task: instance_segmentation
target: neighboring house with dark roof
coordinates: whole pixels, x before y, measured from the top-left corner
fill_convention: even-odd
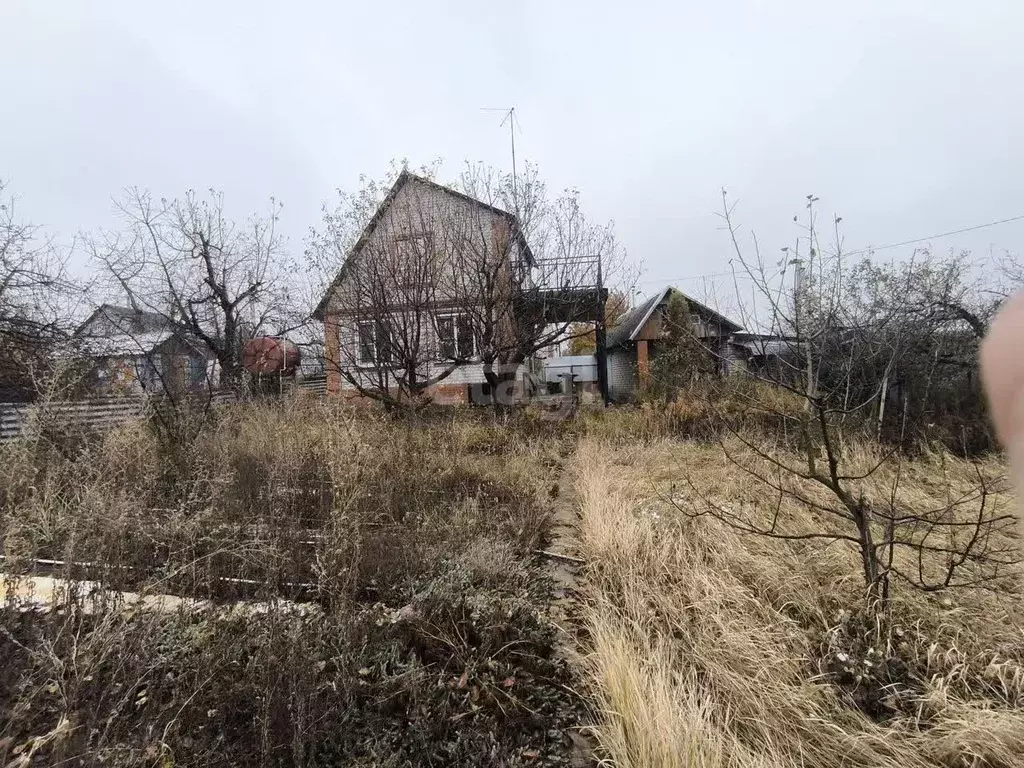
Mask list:
[[[206,346],[180,326],[158,313],[104,304],[99,307],[79,326],[74,335],[76,354],[90,361],[87,383],[90,393],[98,395],[156,393],[176,394],[203,391],[214,383],[217,369],[214,356]]]
[[[657,356],[663,335],[662,320],[673,293],[679,293],[687,302],[695,325],[694,334],[717,356],[721,373],[729,373],[744,368],[747,350],[732,338],[741,329],[740,325],[670,285],[623,315],[616,327],[609,331],[607,337],[609,389],[613,402],[625,402],[634,399],[650,371],[651,361]]]

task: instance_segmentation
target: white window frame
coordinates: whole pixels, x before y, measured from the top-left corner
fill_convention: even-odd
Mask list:
[[[358,365],[362,367],[376,367],[376,321],[372,320],[361,320],[356,323],[355,343],[357,356],[356,359]],[[368,326],[370,330],[369,346],[371,350],[370,360],[364,359],[363,353],[364,349],[363,334],[363,330],[364,326]]]
[[[389,360],[381,360],[379,345],[380,336],[377,330],[390,331],[385,325],[376,319],[356,320],[355,335],[355,343],[357,350],[356,365],[360,368],[370,369],[389,368],[393,367],[396,361],[393,349]],[[370,345],[372,349],[372,360],[364,360],[363,355],[362,330],[363,326],[369,326],[371,330],[371,336]]]
[[[438,343],[438,360],[446,362],[450,362],[454,360],[477,360],[477,349],[476,336],[473,331],[470,313],[454,311],[437,314],[435,322],[435,327]],[[452,357],[448,357],[443,354],[443,343],[440,325],[443,320],[452,320],[452,342],[456,355]],[[459,320],[462,316],[470,320],[470,347],[469,354],[463,355],[459,345],[459,335],[458,328]]]

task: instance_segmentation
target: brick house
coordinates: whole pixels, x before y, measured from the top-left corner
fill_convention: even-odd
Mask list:
[[[614,402],[626,402],[634,399],[650,374],[650,363],[657,355],[662,332],[661,321],[673,293],[681,294],[687,302],[695,325],[694,334],[717,357],[720,373],[730,373],[744,368],[749,352],[734,336],[742,328],[739,324],[727,318],[704,304],[669,286],[623,315],[617,326],[608,332],[608,374],[610,394]]]
[[[404,170],[359,236],[312,315],[324,323],[325,365],[328,393],[355,399],[387,380],[388,349],[396,343],[388,340],[395,329],[382,328],[381,312],[400,313],[415,322],[423,352],[416,372],[420,381],[435,381],[425,392],[434,403],[451,404],[489,401],[490,393],[477,352],[473,321],[467,309],[469,291],[460,280],[458,258],[447,258],[455,248],[475,248],[478,258],[505,261],[508,269],[523,265],[532,266],[532,255],[513,214]],[[432,268],[430,285],[413,291],[415,299],[403,299],[408,293],[393,272],[421,268]],[[515,371],[515,389],[521,393],[533,388],[530,362]],[[376,278],[359,274],[368,264],[386,263],[389,267]],[[375,293],[373,281],[396,284],[394,289]]]

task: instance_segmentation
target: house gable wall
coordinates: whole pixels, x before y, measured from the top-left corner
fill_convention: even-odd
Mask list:
[[[465,252],[497,258],[508,253],[508,222],[503,216],[447,192],[442,188],[411,178],[397,191],[373,229],[355,251],[348,256],[349,260],[395,258],[399,255],[396,238],[416,234],[430,234],[437,264],[439,303],[449,301],[456,303],[465,301],[465,281],[460,278],[457,261],[451,256],[455,252]],[[348,294],[344,270],[331,293],[327,313],[340,316],[353,305],[353,296]]]
[[[435,313],[442,313],[447,305],[455,310],[467,305],[467,280],[461,278],[453,252],[469,252],[471,259],[500,258],[510,264],[518,255],[517,247],[509,248],[510,229],[507,216],[482,207],[431,184],[424,183],[413,177],[399,188],[373,228],[349,260],[395,258],[401,254],[396,245],[400,236],[429,233],[437,261],[438,293],[436,304],[422,319],[423,349],[435,352],[439,346],[432,320]],[[342,369],[365,386],[372,386],[373,379],[368,370],[351,364],[357,357],[359,319],[368,319],[358,309],[359,301],[351,284],[343,270],[328,300],[324,323],[328,393],[337,393],[355,388],[342,373]],[[459,366],[435,387],[444,400],[458,399],[458,392],[467,392],[469,384],[480,384],[486,381],[481,363],[469,363]],[[439,360],[426,363],[421,373],[425,380],[442,374],[447,366]],[[395,312],[419,312],[395,306]]]
[[[701,313],[699,309],[693,308],[690,312],[694,327],[694,333],[700,338],[716,337],[729,335],[728,331],[720,328],[718,324]],[[658,306],[644,325],[637,333],[636,340],[656,341],[662,337],[662,319],[667,307],[667,302]]]

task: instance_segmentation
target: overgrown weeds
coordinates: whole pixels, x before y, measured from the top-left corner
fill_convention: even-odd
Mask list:
[[[66,448],[56,432],[0,446],[0,495],[6,574],[45,574],[73,590],[45,607],[25,598],[25,579],[9,584],[0,640],[7,663],[0,719],[0,764],[17,761],[95,765],[325,765],[561,765],[568,759],[565,730],[581,717],[568,668],[553,656],[554,630],[545,610],[550,588],[533,555],[547,537],[546,494],[558,449],[527,428],[439,420],[411,425],[375,413],[311,404],[230,406],[193,433],[132,424]],[[145,603],[133,596],[179,595],[185,602]]]
[[[599,733],[607,756],[620,766],[769,765],[1024,766],[1024,723],[1018,686],[1024,650],[1019,620],[1020,599],[1002,583],[932,594],[901,587],[894,596],[886,643],[855,607],[862,604],[857,552],[849,544],[776,540],[743,534],[711,516],[686,515],[678,508],[697,501],[679,479],[684,476],[721,503],[740,504],[765,492],[756,479],[723,459],[720,446],[696,442],[656,441],[628,446],[592,439],[585,441],[574,463],[582,514],[581,535],[592,587],[587,613],[591,639],[588,661],[602,721]],[[979,466],[936,453],[904,462],[900,503],[914,510],[937,504],[980,471],[995,476],[1003,469],[994,459]],[[883,473],[861,490],[879,503],[890,488]],[[819,528],[813,508],[791,511]],[[990,502],[1008,507],[1012,500],[1005,493]],[[853,462],[871,463],[870,450]]]
[[[670,400],[663,397],[647,397],[635,406],[607,411],[588,411],[586,422],[586,433],[594,437],[630,442],[668,438],[704,441],[715,440],[731,431],[740,430],[786,435],[794,432],[794,426],[800,418],[802,405],[799,399],[785,390],[748,377],[734,376],[726,378],[698,378]]]

